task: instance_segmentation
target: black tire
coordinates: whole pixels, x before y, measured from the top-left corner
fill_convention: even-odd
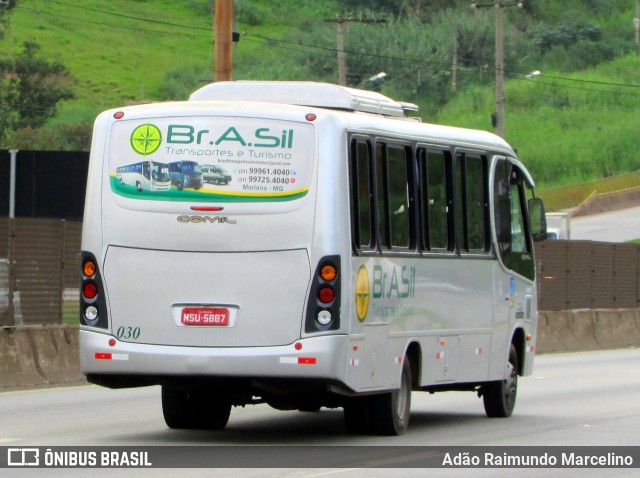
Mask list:
[[[218,430],[224,429],[228,422],[232,405],[228,397],[211,390],[183,390],[162,385],[162,405],[165,422],[169,428],[178,429],[195,429]]]
[[[344,418],[346,427],[349,433],[357,435],[364,435],[372,433],[372,429],[370,417],[370,410],[369,401],[370,397],[349,397],[344,406]]]
[[[142,187],[140,182],[138,180],[136,183],[136,189],[140,192],[142,191]]]
[[[376,395],[370,397],[370,419],[374,432],[381,435],[395,436],[404,434],[408,427],[410,415],[412,383],[411,380],[411,369],[409,361],[405,356],[403,363],[400,388],[387,393]]]
[[[182,191],[184,186],[182,181],[178,181],[180,182],[177,182],[176,186],[179,191]]]
[[[191,419],[191,409],[189,395],[188,391],[173,388],[163,385],[161,394],[162,396],[162,408],[165,421],[169,428],[178,429],[184,429],[193,428],[193,423]]]
[[[221,430],[225,428],[228,422],[232,405],[229,399],[215,390],[197,390],[190,393],[192,419],[194,423],[194,428],[210,430]]]
[[[515,407],[517,392],[519,369],[517,354],[515,346],[511,343],[507,365],[507,376],[502,380],[488,383],[482,386],[481,390],[485,411],[488,417],[495,418],[505,418],[511,416]]]

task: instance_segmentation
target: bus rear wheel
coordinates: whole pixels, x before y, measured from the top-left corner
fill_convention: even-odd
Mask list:
[[[410,415],[412,386],[411,375],[411,367],[408,359],[405,355],[403,363],[400,388],[386,393],[369,397],[370,417],[373,432],[382,435],[395,436],[404,434],[408,427]]]
[[[344,406],[344,418],[346,427],[349,433],[356,435],[363,435],[370,434],[372,431],[370,416],[370,406],[369,408],[370,397],[367,396],[363,397],[349,397]]]
[[[215,390],[185,390],[162,385],[162,406],[165,422],[169,428],[180,429],[196,429],[219,430],[224,429],[228,422],[232,405],[230,400],[224,395]]]
[[[515,407],[517,392],[519,370],[517,354],[515,346],[511,344],[508,357],[506,377],[500,381],[490,382],[482,386],[481,390],[485,411],[488,417],[497,418],[505,418],[511,416]]]
[[[402,372],[399,389],[390,392],[364,397],[353,397],[345,404],[344,411],[345,424],[350,432],[358,434],[401,435],[406,432],[409,425],[409,417],[411,413],[411,365],[405,356],[402,366]]]

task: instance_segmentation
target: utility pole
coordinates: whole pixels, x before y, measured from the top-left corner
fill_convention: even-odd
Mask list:
[[[232,29],[233,19],[233,0],[215,0],[215,6],[214,39],[214,59],[215,57],[214,78],[215,81],[230,81],[232,78],[232,47],[233,33]]]
[[[495,121],[496,133],[503,138],[505,137],[505,117],[504,106],[505,102],[504,83],[504,46],[503,23],[503,9],[506,7],[514,7],[523,8],[523,2],[513,3],[507,3],[499,2],[495,4],[472,4],[472,8],[494,7],[496,14],[495,37],[495,73],[496,77],[495,82],[495,104],[496,108],[495,117]]]
[[[497,3],[496,8],[495,45],[495,66],[496,70],[495,91],[496,115],[496,133],[501,137],[505,138],[504,114],[504,104],[505,100],[504,85],[504,46],[502,5]]]
[[[360,23],[377,24],[386,23],[385,19],[347,18],[338,17],[334,19],[324,19],[325,22],[336,23],[337,41],[338,76],[338,84],[342,86],[347,86],[347,78],[346,55],[344,43],[344,23]]]

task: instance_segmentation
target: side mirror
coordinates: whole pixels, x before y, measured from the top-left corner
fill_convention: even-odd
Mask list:
[[[533,198],[528,201],[529,214],[533,240],[537,242],[545,240],[547,237],[547,231],[546,216],[543,201],[539,198]]]

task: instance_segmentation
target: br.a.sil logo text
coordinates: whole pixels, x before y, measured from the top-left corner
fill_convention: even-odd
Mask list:
[[[157,151],[164,140],[167,145],[199,145],[218,146],[222,144],[234,144],[241,147],[269,148],[292,149],[294,144],[294,129],[275,129],[267,127],[260,127],[248,132],[240,132],[235,126],[230,126],[223,130],[216,131],[207,129],[197,129],[190,125],[169,124],[165,135],[157,126],[148,122],[134,128],[130,137],[130,145],[135,152],[144,156],[149,155]],[[173,149],[168,146],[168,153]]]

